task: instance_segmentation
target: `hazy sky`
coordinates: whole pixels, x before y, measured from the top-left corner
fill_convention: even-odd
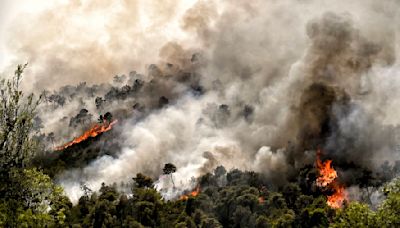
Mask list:
[[[0,1],[0,50],[0,68],[2,68],[4,63],[5,57],[5,43],[6,27],[11,16],[13,15],[13,11],[15,11],[15,5],[14,1],[10,0],[4,0]]]
[[[9,74],[17,63],[29,62],[30,66],[26,73],[30,76],[30,84],[49,88],[55,84],[42,79],[39,75],[51,75],[59,81],[58,85],[73,84],[81,81],[94,82],[104,81],[118,73],[129,73],[132,69],[139,70],[148,63],[154,63],[157,59],[160,48],[169,42],[177,42],[188,37],[181,29],[181,19],[187,11],[197,0],[121,0],[117,1],[95,0],[0,0],[0,73]],[[90,64],[85,60],[91,60]],[[186,42],[192,44],[196,42]]]
[[[42,9],[47,6],[58,1],[56,0],[52,1],[44,0],[0,0],[0,71],[5,67],[6,63],[10,61],[12,57],[10,53],[7,49],[7,40],[9,36],[9,29],[17,19],[18,16],[25,12],[33,12]]]
[[[222,0],[218,1],[210,0],[87,0],[0,0],[0,72],[12,72],[16,64],[29,62],[29,67],[26,72],[31,87],[39,89],[47,88],[51,89],[67,84],[76,84],[82,81],[90,83],[99,83],[107,81],[116,74],[126,74],[133,70],[144,72],[149,64],[161,61],[170,61],[170,57],[182,55],[184,50],[209,49],[218,42],[225,43],[232,39],[230,30],[225,28],[232,23],[242,23],[237,26],[244,30],[239,33],[240,40],[233,44],[234,48],[229,50],[229,55],[236,50],[239,43],[246,41],[250,43],[270,44],[271,34],[277,37],[276,30],[283,31],[281,37],[275,42],[281,42],[279,47],[283,50],[296,48],[304,50],[292,42],[307,42],[305,28],[309,21],[328,11],[349,14],[355,26],[361,31],[368,32],[367,39],[376,39],[384,43],[393,43],[389,39],[397,39],[396,36],[381,33],[383,23],[390,34],[396,23],[392,23],[397,14],[395,0],[379,3],[373,0],[348,1],[344,0],[333,4],[328,0],[295,1],[235,0]],[[246,50],[252,58],[247,58],[250,65],[262,60],[259,46],[253,50]],[[285,35],[289,32],[297,37],[295,41],[282,39],[290,39]],[[266,17],[265,22],[257,22],[261,14]],[[260,34],[260,29],[267,30],[266,34]],[[57,81],[48,80],[49,75]],[[263,15],[270,11],[272,15]],[[257,10],[260,15],[256,15]]]

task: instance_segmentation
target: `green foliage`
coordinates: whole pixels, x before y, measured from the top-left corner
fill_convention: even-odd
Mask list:
[[[368,206],[368,205],[356,202],[352,202],[346,207],[338,211],[334,219],[333,223],[330,224],[330,227],[400,227],[400,179],[397,178],[388,184],[384,187],[384,191],[387,197],[378,208],[378,211],[372,211]]]
[[[222,228],[222,225],[214,218],[206,218],[201,222],[200,227],[205,228]]]
[[[385,186],[384,190],[387,195],[387,199],[380,205],[376,214],[376,218],[377,224],[381,227],[400,227],[400,178],[397,178]]]
[[[356,202],[351,202],[348,206],[338,211],[334,220],[334,223],[331,224],[330,227],[366,227],[370,226],[370,227],[374,225],[374,218],[375,212],[371,211],[368,205]]]
[[[135,187],[142,188],[152,188],[153,186],[153,182],[152,178],[149,177],[141,173],[139,173],[135,175],[137,176],[133,178],[132,178],[135,182]]]
[[[21,174],[19,187],[26,195],[18,206],[14,223],[9,222],[9,204],[0,203],[0,225],[18,224],[18,227],[157,227],[300,227],[399,227],[400,200],[398,188],[388,186],[387,197],[375,213],[366,204],[351,202],[342,209],[334,210],[327,206],[325,197],[304,195],[294,183],[288,185],[281,193],[259,189],[241,183],[237,186],[233,185],[215,188],[211,186],[205,187],[197,197],[190,197],[186,200],[177,200],[167,201],[162,198],[159,192],[152,188],[144,186],[138,187],[135,182],[131,194],[127,195],[118,192],[115,184],[111,185],[103,184],[98,193],[89,192],[80,198],[78,204],[72,207],[68,199],[62,195],[62,189],[52,183],[51,179],[36,169],[25,169]],[[390,186],[397,186],[398,182],[394,181]]]
[[[400,177],[399,177],[397,178],[396,178],[392,181],[388,183],[384,186],[383,191],[386,195],[395,194],[399,194],[400,192]]]
[[[52,219],[50,215],[46,213],[35,213],[30,209],[25,210],[20,209],[18,215],[17,223],[19,227],[27,227],[25,228],[32,227],[42,227],[54,225],[52,221]]]
[[[22,169],[28,166],[34,153],[36,143],[32,138],[33,120],[35,116],[35,110],[40,100],[34,101],[33,93],[25,98],[19,87],[26,64],[18,66],[12,79],[8,80],[4,79],[0,81],[0,164],[0,177],[2,181],[0,183],[0,199],[8,199],[8,203],[12,203],[14,209],[18,207],[18,201],[23,194],[19,188],[21,176],[23,176]]]
[[[17,224],[21,227],[33,227],[56,226],[60,226],[64,225],[72,205],[67,197],[63,195],[63,190],[60,186],[54,185],[50,177],[35,169],[24,169],[19,174],[14,182],[18,184],[19,194],[18,193],[19,199],[3,199],[0,208],[0,223],[9,226],[14,226]]]
[[[35,117],[35,110],[41,99],[35,100],[33,94],[25,97],[20,89],[20,85],[23,72],[27,65],[18,65],[12,80],[0,80],[0,98],[1,102],[0,109],[0,176],[2,181],[0,183],[0,225],[8,227],[33,227],[60,226],[64,224],[70,207],[72,206],[67,198],[62,195],[63,191],[61,187],[54,185],[50,177],[35,169],[28,169],[36,148],[36,142],[32,139],[33,131],[33,121]]]
[[[400,227],[400,194],[398,193],[396,194],[390,194],[388,197],[378,209],[376,218],[377,220],[377,224],[381,227]]]
[[[40,172],[35,169],[25,169],[21,177],[20,186],[23,193],[25,207],[32,209],[35,212],[43,213],[47,211],[50,206],[50,202],[52,202],[60,199],[62,194],[62,188],[58,186],[53,184],[50,177]]]
[[[35,116],[35,110],[41,99],[35,100],[33,94],[25,97],[20,89],[20,85],[23,72],[27,65],[18,65],[13,78],[10,80],[0,80],[0,98],[1,102],[0,109],[0,165],[2,174],[8,173],[11,168],[22,168],[29,164],[33,154],[35,144],[33,140],[31,140],[31,133],[33,125],[33,120]]]

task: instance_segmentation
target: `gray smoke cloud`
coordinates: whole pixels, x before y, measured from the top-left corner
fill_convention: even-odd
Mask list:
[[[97,116],[107,111],[122,120],[115,128],[115,137],[110,140],[119,145],[113,155],[101,155],[84,167],[71,169],[58,175],[58,179],[74,202],[82,194],[78,187],[82,181],[96,190],[102,182],[110,183],[130,180],[138,171],[159,178],[164,163],[173,162],[178,168],[175,178],[179,189],[194,187],[190,179],[222,165],[228,169],[237,168],[262,172],[275,183],[285,182],[281,177],[295,175],[297,169],[314,161],[314,152],[318,147],[324,149],[326,157],[332,158],[349,184],[356,184],[345,165],[351,163],[356,167],[377,170],[385,160],[400,160],[397,143],[400,86],[398,56],[399,13],[397,1],[320,1],[209,1],[205,0],[186,3],[182,1],[137,1],[72,1],[38,14],[30,15],[16,23],[11,46],[19,57],[31,61],[32,85],[37,88],[57,89],[48,93],[65,97],[65,104],[45,103],[40,112],[45,134],[54,132],[57,144],[79,134],[86,126],[68,128],[70,117],[77,115],[83,107],[92,115],[89,119],[94,122]],[[171,188],[170,180],[161,176],[157,183],[159,189]],[[81,81],[97,84],[76,86],[58,87]],[[95,101],[97,96],[105,100],[98,108]],[[114,74],[126,74],[109,83]],[[178,192],[167,192],[165,197],[172,197]],[[32,30],[32,24],[40,25]]]

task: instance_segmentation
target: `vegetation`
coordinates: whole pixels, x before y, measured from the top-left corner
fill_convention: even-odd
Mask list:
[[[400,179],[395,179],[383,188],[385,199],[374,211],[368,205],[360,202],[350,202],[341,209],[335,210],[326,205],[326,196],[310,187],[314,178],[310,178],[315,170],[301,171],[298,180],[275,189],[269,187],[262,174],[249,171],[244,172],[236,169],[227,171],[221,166],[197,179],[201,194],[191,195],[183,199],[165,200],[155,188],[152,178],[140,172],[133,177],[129,193],[119,192],[116,184],[109,185],[103,184],[99,191],[92,191],[83,182],[82,187],[83,195],[74,206],[65,195],[61,187],[55,184],[51,178],[36,167],[31,162],[36,150],[36,143],[33,136],[33,121],[35,117],[35,109],[41,98],[35,100],[33,94],[25,97],[18,87],[26,64],[17,68],[13,78],[8,81],[2,80],[0,84],[0,98],[2,102],[0,108],[0,173],[1,177],[0,188],[0,227],[202,227],[206,228],[223,227],[366,227],[400,227]],[[173,184],[173,174],[178,168],[169,162],[162,171],[165,175],[169,175]],[[108,120],[112,117],[108,114],[101,119]]]
[[[25,97],[20,89],[20,83],[22,78],[22,74],[27,64],[17,66],[14,77],[10,80],[1,80],[0,85],[0,97],[1,101],[0,112],[0,175],[1,179],[0,186],[0,225],[10,227],[30,227],[63,224],[66,217],[64,213],[64,204],[70,204],[68,199],[62,195],[63,191],[61,187],[54,185],[51,178],[36,169],[31,167],[31,161],[36,150],[36,142],[32,139],[33,123],[36,108],[40,101],[40,98],[35,100],[33,94]]]

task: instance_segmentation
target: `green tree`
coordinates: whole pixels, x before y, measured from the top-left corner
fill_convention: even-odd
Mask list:
[[[142,224],[142,225],[147,226],[153,227],[159,225],[161,220],[161,211],[163,208],[164,204],[159,193],[155,189],[149,188],[139,188],[135,190],[134,194],[136,201],[134,204],[134,211],[136,211],[136,220]]]
[[[348,204],[348,206],[338,211],[334,219],[334,222],[330,224],[330,227],[336,227],[334,228],[345,227],[374,227],[374,223],[375,217],[374,219],[375,212],[371,211],[368,205],[357,202],[352,202]]]
[[[50,177],[35,169],[24,169],[18,180],[19,185],[18,188],[21,193],[21,198],[17,202],[15,210],[8,208],[5,212],[7,216],[5,221],[3,223],[13,227],[18,223],[18,227],[34,227],[57,226],[63,226],[69,213],[70,209],[72,206],[68,198],[63,195],[63,190],[60,186],[56,185],[51,181]],[[4,203],[9,206],[9,201]]]
[[[135,182],[135,187],[142,188],[153,188],[153,182],[152,178],[149,177],[141,173],[137,173],[136,176],[137,177],[132,178]]]
[[[396,178],[384,187],[384,190],[387,197],[384,201],[379,207],[376,213],[377,214],[376,219],[378,227],[400,227],[400,178]]]
[[[34,95],[32,94],[27,97],[24,97],[23,93],[20,89],[20,85],[23,72],[27,65],[18,65],[13,78],[10,80],[0,80],[0,98],[1,102],[0,109],[0,168],[2,176],[7,178],[12,168],[23,168],[27,166],[33,156],[34,148],[35,144],[31,137],[36,108],[41,99],[34,100]]]
[[[50,216],[44,212],[44,207],[48,211],[49,203],[56,199],[45,198],[47,197],[59,195],[63,190],[53,186],[49,177],[36,170],[25,170],[30,164],[37,148],[37,144],[33,137],[33,124],[36,112],[36,109],[40,102],[41,98],[35,99],[33,93],[25,97],[20,88],[23,73],[27,65],[24,65],[18,65],[13,77],[8,80],[4,79],[0,81],[0,175],[1,180],[0,185],[0,194],[1,204],[7,208],[4,222],[5,226],[15,226],[16,222],[23,218],[37,218],[43,219]]]
[[[200,227],[205,228],[221,228],[223,227],[219,222],[217,219],[210,217],[205,217],[201,222]]]
[[[326,202],[326,198],[322,196],[315,198],[307,196],[301,196],[296,203],[298,212],[296,219],[297,224],[303,227],[327,227],[329,224],[329,217],[328,212],[332,210],[327,206]]]

